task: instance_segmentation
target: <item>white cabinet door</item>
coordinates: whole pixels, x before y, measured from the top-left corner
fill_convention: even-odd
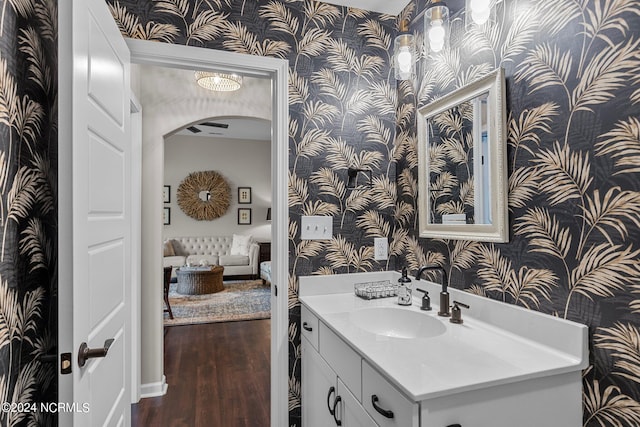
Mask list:
[[[60,400],[83,408],[83,404],[88,404],[88,410],[60,412],[60,426],[130,426],[129,288],[131,284],[131,226],[130,197],[131,165],[129,51],[104,1],[98,0],[59,1],[60,109],[60,219],[60,348],[62,352],[73,352],[72,375],[60,375]]]
[[[333,406],[337,395],[337,377],[335,373],[313,347],[306,338],[302,337],[302,419],[304,427],[330,427],[336,425],[334,418],[330,410]]]
[[[378,425],[367,413],[363,407],[339,378],[338,379],[338,396],[340,400],[337,410],[336,418],[341,421],[341,427],[378,427]]]

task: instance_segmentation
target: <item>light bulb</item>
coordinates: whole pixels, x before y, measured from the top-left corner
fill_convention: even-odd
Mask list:
[[[219,84],[221,80],[219,76],[215,76],[213,77],[213,81],[215,84]]]
[[[413,35],[407,32],[408,28],[408,22],[402,22],[401,29],[403,32],[394,40],[394,53],[393,66],[395,69],[395,76],[396,80],[407,80],[414,77],[414,43],[414,39]]]
[[[407,73],[411,71],[411,67],[412,57],[411,53],[408,47],[404,47],[400,52],[397,57],[397,61],[400,71],[404,73]]]
[[[429,37],[430,45],[431,49],[435,52],[441,51],[444,46],[445,39],[446,33],[441,20],[434,20],[430,29],[429,30]]]
[[[473,20],[476,24],[481,25],[487,22],[490,16],[491,9],[491,5],[490,0],[471,0],[470,6],[471,10],[471,15]]]

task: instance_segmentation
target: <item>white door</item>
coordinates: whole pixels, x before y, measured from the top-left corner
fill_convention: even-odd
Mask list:
[[[103,0],[72,0],[59,3],[60,122],[60,352],[71,352],[72,374],[60,376],[60,400],[76,406],[74,411],[60,411],[60,425],[81,427],[106,426],[125,426],[130,424],[130,360],[128,355],[130,312],[128,293],[131,285],[130,138],[130,109],[129,52]],[[82,342],[97,356],[81,363],[79,355]],[[99,352],[109,340],[113,340],[105,355]]]

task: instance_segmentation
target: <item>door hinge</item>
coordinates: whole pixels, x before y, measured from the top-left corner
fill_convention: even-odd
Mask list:
[[[64,374],[63,375],[72,373],[72,354],[70,353],[62,353],[61,356],[61,374]]]

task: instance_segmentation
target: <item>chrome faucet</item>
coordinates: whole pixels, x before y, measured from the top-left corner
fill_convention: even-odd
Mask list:
[[[416,274],[415,279],[419,281],[424,272],[428,270],[437,270],[441,272],[442,276],[442,290],[440,293],[440,305],[438,315],[445,317],[449,317],[451,314],[449,310],[449,294],[447,290],[448,285],[447,274],[445,270],[441,266],[433,265],[431,266],[424,266],[419,269]]]

